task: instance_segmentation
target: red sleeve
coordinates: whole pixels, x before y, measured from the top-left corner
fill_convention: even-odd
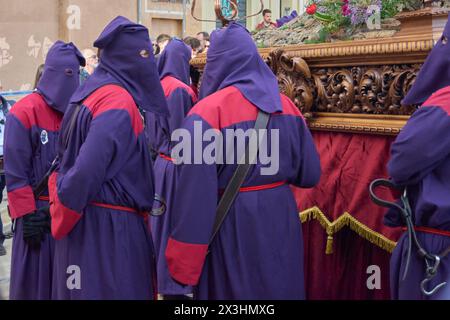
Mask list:
[[[5,172],[7,187],[9,209],[12,219],[18,219],[36,210],[36,205],[30,179],[32,172],[32,156],[33,158],[31,135],[30,131],[15,113],[16,107],[7,117],[5,132],[4,155]]]
[[[33,213],[36,209],[35,198],[31,186],[27,185],[27,186],[8,192],[8,201],[10,212],[11,218],[14,220],[22,217],[28,214]]]
[[[183,284],[194,286],[198,284],[199,279],[202,272],[204,262],[206,258],[208,247],[208,245],[202,244],[195,244],[178,241],[172,238],[169,238],[165,254],[170,274],[174,279]]]
[[[81,214],[64,206],[60,200],[58,195],[57,184],[57,173],[55,172],[50,176],[48,184],[50,201],[50,214],[52,218],[51,225],[52,234],[55,239],[60,240],[70,232],[79,220],[81,218]]]

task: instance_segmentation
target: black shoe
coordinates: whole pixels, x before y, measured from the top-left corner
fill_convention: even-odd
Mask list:
[[[0,244],[0,256],[3,256],[7,254],[6,249],[3,245],[4,244]]]

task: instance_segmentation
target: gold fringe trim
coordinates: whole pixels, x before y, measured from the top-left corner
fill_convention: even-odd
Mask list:
[[[299,214],[301,222],[304,223],[311,221],[313,219],[317,220],[325,230],[327,235],[326,252],[327,255],[333,253],[333,236],[345,226],[349,226],[351,230],[355,232],[360,236],[377,246],[391,253],[392,253],[396,245],[396,243],[383,235],[371,229],[346,212],[333,222],[330,222],[324,213],[317,207],[313,207],[304,211]]]

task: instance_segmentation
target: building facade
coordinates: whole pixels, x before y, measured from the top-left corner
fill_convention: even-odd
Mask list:
[[[39,65],[43,63],[50,47],[58,39],[74,42],[80,50],[91,48],[94,41],[107,23],[117,15],[122,15],[134,21],[138,21],[148,27],[153,40],[162,33],[180,37],[194,35],[201,30],[210,32],[217,27],[214,22],[199,22],[192,18],[191,13],[192,0],[41,0],[0,0],[0,91],[19,90],[28,90],[33,89],[35,73]],[[298,11],[304,6],[304,0],[264,0],[265,7],[272,10],[274,20],[294,9]],[[202,19],[215,19],[214,9],[214,0],[197,0],[195,15]],[[260,9],[259,0],[239,0],[241,15],[256,13]],[[252,30],[263,18],[259,15],[246,20],[247,29]]]

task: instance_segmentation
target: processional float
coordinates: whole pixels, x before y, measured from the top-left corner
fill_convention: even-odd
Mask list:
[[[305,251],[305,284],[308,299],[389,299],[389,259],[403,230],[385,226],[382,221],[386,210],[370,201],[369,186],[374,179],[387,176],[386,165],[390,155],[390,145],[417,107],[404,105],[401,102],[413,84],[420,68],[436,41],[440,38],[447,19],[449,9],[430,6],[433,0],[424,0],[424,9],[400,13],[395,18],[401,22],[400,30],[392,37],[313,44],[287,45],[269,48],[259,48],[259,53],[278,78],[280,91],[289,97],[302,112],[311,130],[320,155],[323,175],[318,186],[310,190],[292,188],[298,204],[299,217],[303,224]],[[199,21],[220,22],[225,26],[232,21],[245,19],[260,14],[265,6],[262,0],[259,13],[240,18],[238,12],[238,0],[226,0],[227,8],[223,7],[220,0],[215,1],[214,9],[217,20],[205,20],[197,18],[194,12],[196,1],[193,0],[191,11],[193,18]],[[372,287],[368,285],[368,278],[375,265],[381,272],[381,283]],[[206,63],[206,54],[200,54],[190,63],[202,73]],[[421,286],[424,292],[433,293],[441,287],[428,288],[428,274]],[[388,201],[394,200],[389,192],[378,192],[379,197]],[[429,272],[433,272],[437,267],[436,259],[430,257]]]

